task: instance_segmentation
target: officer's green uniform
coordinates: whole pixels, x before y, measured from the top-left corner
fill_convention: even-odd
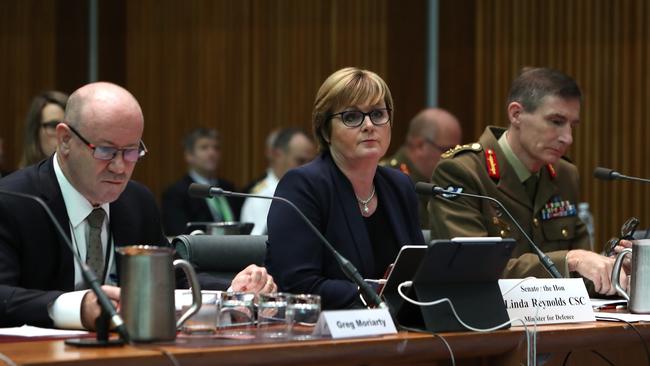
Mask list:
[[[533,204],[522,182],[532,174],[519,170],[519,176],[497,140],[506,130],[498,127],[488,127],[477,143],[457,147],[445,153],[433,174],[432,183],[445,188],[462,188],[462,192],[485,195],[499,200],[511,213],[533,240],[553,261],[560,272],[567,276],[566,253],[572,249],[589,249],[589,237],[585,226],[577,216],[578,188],[578,172],[573,164],[564,159],[541,169]],[[504,273],[506,278],[523,278],[528,276],[545,277],[550,276],[540,264],[537,256],[533,254],[526,240],[500,208],[490,201],[457,196],[451,199],[435,198],[430,204],[432,238],[500,236],[516,238],[517,245]],[[510,160],[515,156],[510,150]],[[522,163],[515,157],[517,164]]]
[[[428,182],[430,181],[429,177],[422,176],[406,154],[405,147],[401,147],[393,156],[386,160],[381,160],[380,165],[390,167],[401,171],[410,177],[411,180],[414,184],[418,182]],[[419,207],[418,209],[420,221],[420,227],[423,229],[429,229],[429,214],[427,210],[427,206],[431,197],[419,195]]]

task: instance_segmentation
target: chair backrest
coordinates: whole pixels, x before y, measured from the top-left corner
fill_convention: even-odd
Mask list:
[[[172,244],[180,257],[191,263],[197,272],[206,273],[221,279],[230,280],[239,272],[251,264],[263,265],[266,254],[267,235],[182,235],[173,239]]]

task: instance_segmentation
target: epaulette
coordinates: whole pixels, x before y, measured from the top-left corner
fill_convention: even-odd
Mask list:
[[[471,151],[478,152],[482,150],[482,148],[481,144],[475,142],[475,143],[468,144],[462,145],[456,145],[454,148],[450,149],[442,154],[441,158],[445,159],[454,157],[457,154],[461,152],[467,151]]]

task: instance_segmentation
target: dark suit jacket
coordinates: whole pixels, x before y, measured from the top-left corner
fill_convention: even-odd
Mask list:
[[[23,324],[49,327],[53,326],[46,307],[62,293],[74,290],[74,267],[72,255],[44,211],[36,202],[26,199],[0,195],[0,327],[19,326]],[[140,244],[159,245],[169,245],[162,234],[158,210],[152,193],[141,184],[131,181],[118,199],[110,205],[110,229],[116,246]],[[27,193],[42,198],[51,209],[69,238],[69,221],[62,194],[55,175],[52,158],[31,166],[0,180],[0,189]]]
[[[189,196],[188,189],[190,184],[194,182],[189,175],[185,176],[165,190],[162,196],[162,206],[163,224],[166,235],[172,236],[185,234],[187,230],[186,226],[187,222],[194,221],[212,222],[214,220],[207,203],[204,199],[197,198]],[[240,199],[228,197],[227,200],[233,213],[233,220],[238,221],[242,203]],[[233,184],[225,180],[219,179],[219,186],[225,190],[231,191],[235,190]]]
[[[365,278],[376,272],[374,266],[373,247],[350,182],[334,163],[329,153],[324,153],[311,163],[288,172],[281,180],[274,195],[286,198],[295,204],[340,253],[354,264]],[[296,293],[320,294],[324,309],[341,308],[352,305],[357,299],[357,286],[346,279],[334,259],[326,250],[317,237],[289,206],[281,202],[273,201],[268,217],[268,247],[266,265],[281,290]],[[399,245],[424,243],[418,216],[418,203],[413,184],[406,175],[393,169],[378,167],[375,175],[374,182],[379,201],[387,215],[396,240]]]

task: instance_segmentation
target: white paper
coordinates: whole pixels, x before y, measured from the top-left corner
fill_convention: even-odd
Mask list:
[[[595,312],[596,319],[603,321],[619,321],[623,320],[629,322],[650,321],[650,314],[641,314],[621,313],[599,312]]]
[[[25,325],[20,327],[6,328],[0,328],[0,335],[7,336],[30,337],[47,337],[70,336],[76,336],[85,335],[89,333],[87,331],[75,330],[63,330],[59,329],[43,328]]]
[[[627,300],[623,299],[609,299],[595,298],[591,298],[590,301],[593,309],[596,310],[607,307],[615,306],[620,305],[625,305],[627,304]]]

